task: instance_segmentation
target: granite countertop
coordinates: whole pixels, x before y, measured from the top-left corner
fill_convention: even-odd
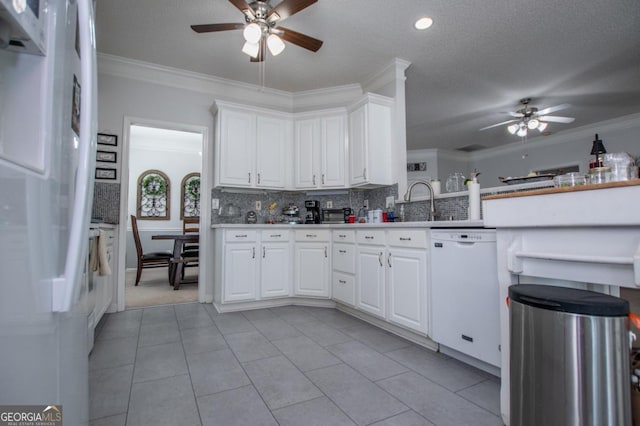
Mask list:
[[[470,220],[453,220],[451,221],[426,221],[404,222],[369,223],[341,224],[263,224],[214,224],[211,228],[230,229],[236,229],[240,228],[245,229],[250,227],[271,229],[275,228],[284,229],[352,229],[356,230],[380,228],[388,229],[405,228],[480,228],[484,227],[483,220],[478,220],[474,221]]]

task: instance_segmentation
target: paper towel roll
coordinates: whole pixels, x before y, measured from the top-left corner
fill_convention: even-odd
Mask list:
[[[471,181],[467,185],[468,189],[469,203],[469,211],[468,220],[480,220],[480,183]]]

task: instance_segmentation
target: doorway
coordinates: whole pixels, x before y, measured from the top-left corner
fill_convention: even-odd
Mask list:
[[[182,187],[186,177],[200,174],[200,187],[206,188],[207,183],[205,161],[208,129],[204,127],[125,117],[123,148],[123,167],[120,200],[120,229],[119,233],[117,310],[166,304],[202,301],[204,297],[204,289],[198,283],[183,285],[175,292],[168,281],[168,271],[166,267],[143,270],[138,286],[134,286],[137,267],[137,255],[132,233],[130,215],[136,215],[140,238],[144,252],[173,251],[173,240],[153,240],[151,236],[161,234],[179,234],[183,232],[184,201]],[[166,207],[165,212],[159,216],[140,214],[139,178],[150,170],[159,171],[167,178]],[[187,268],[187,274],[203,282],[201,268]],[[207,223],[209,216],[206,211],[199,214],[201,223]],[[208,197],[202,193],[198,202],[208,206]]]

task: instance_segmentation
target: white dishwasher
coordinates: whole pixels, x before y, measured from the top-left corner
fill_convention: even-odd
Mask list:
[[[500,367],[500,334],[499,311],[500,307],[497,271],[496,232],[492,229],[433,229],[431,233],[431,261],[432,339],[441,345],[441,352],[453,355],[448,348],[497,367]]]

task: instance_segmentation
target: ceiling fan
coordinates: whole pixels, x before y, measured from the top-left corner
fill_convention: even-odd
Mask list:
[[[273,8],[270,4],[270,0],[256,0],[250,3],[245,0],[228,0],[244,14],[245,23],[227,23],[191,25],[192,30],[198,33],[202,33],[244,29],[243,34],[246,41],[242,51],[251,57],[251,62],[262,62],[265,58],[265,51],[267,47],[274,56],[282,52],[285,46],[283,40],[314,52],[318,51],[322,45],[322,41],[278,25],[280,22],[317,2],[317,0],[283,0]]]
[[[572,117],[557,116],[547,115],[554,112],[569,108],[571,104],[562,104],[538,110],[538,108],[530,106],[531,98],[524,98],[519,101],[524,106],[516,111],[506,113],[516,118],[478,129],[481,131],[511,123],[507,128],[510,133],[523,137],[527,135],[527,130],[532,130],[537,129],[541,132],[545,130],[549,122],[562,123],[571,123],[576,119]]]

